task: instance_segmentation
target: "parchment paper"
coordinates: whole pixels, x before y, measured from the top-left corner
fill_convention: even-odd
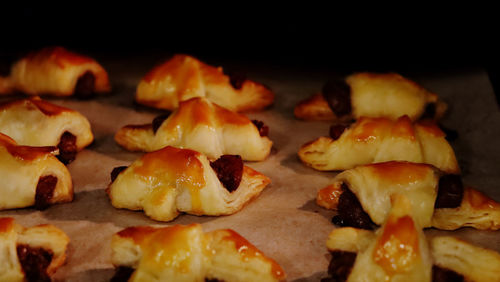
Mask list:
[[[274,151],[266,161],[246,164],[269,176],[272,182],[261,195],[238,213],[230,216],[216,217],[181,215],[174,221],[167,223],[155,222],[140,212],[116,209],[112,207],[104,190],[110,182],[110,172],[115,166],[128,165],[142,154],[126,152],[114,142],[113,135],[121,127],[128,124],[149,123],[160,111],[134,105],[133,100],[136,85],[144,74],[156,63],[152,60],[124,60],[111,59],[103,62],[110,74],[114,89],[110,95],[87,101],[52,99],[55,103],[78,110],[90,119],[96,142],[79,154],[74,162],[69,165],[74,184],[75,198],[72,203],[53,206],[42,212],[31,209],[23,209],[0,212],[0,216],[12,216],[22,225],[29,226],[45,223],[51,223],[63,229],[71,238],[66,265],[60,268],[54,277],[58,280],[71,281],[109,281],[113,274],[113,267],[110,263],[110,237],[116,232],[126,227],[140,225],[163,225],[201,223],[205,231],[223,228],[233,228],[283,267],[290,281],[318,281],[325,276],[330,257],[325,246],[327,236],[334,227],[330,220],[334,213],[315,205],[316,192],[328,184],[335,172],[318,172],[301,164],[296,154],[300,146],[306,142],[328,133],[329,122],[303,122],[293,118],[293,107],[298,101],[319,90],[332,74],[324,72],[294,71],[264,66],[252,66],[249,77],[270,86],[276,93],[275,105],[263,112],[248,114],[249,118],[263,120],[270,128],[270,137],[274,143]],[[479,69],[442,74],[432,73],[411,77],[444,99],[450,105],[449,114],[444,121],[445,126],[458,130],[459,138],[453,145],[462,169],[465,183],[475,187],[499,201],[500,159],[500,116],[491,87],[485,72]],[[489,248],[500,251],[500,232],[487,232],[466,228],[452,232],[446,232],[430,229],[425,232],[432,236],[438,234],[451,234]]]

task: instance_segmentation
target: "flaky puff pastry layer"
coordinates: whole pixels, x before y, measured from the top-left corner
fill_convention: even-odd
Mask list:
[[[177,108],[181,102],[196,97],[205,97],[211,101],[225,108],[235,111],[239,111],[260,110],[272,104],[274,99],[274,93],[264,86],[258,83],[248,80],[243,81],[239,88],[235,88],[230,82],[230,77],[223,73],[222,67],[213,67],[202,62],[193,57],[185,55],[175,55],[171,59],[160,65],[154,68],[142,79],[137,88],[135,99],[138,103],[152,107],[162,109],[173,110]]]
[[[245,116],[231,111],[217,105],[204,98],[194,98],[181,103],[179,108],[168,117],[154,133],[152,125],[129,125],[122,128],[115,134],[115,141],[120,145],[128,150],[149,152],[170,146],[193,149],[207,155],[210,159],[215,159],[225,154],[240,155],[243,160],[256,161],[264,160],[269,154],[273,143],[267,136],[261,136],[257,127]]]
[[[87,89],[95,93],[110,92],[110,85],[107,72],[92,58],[71,52],[62,47],[49,47],[29,54],[17,62],[11,68],[10,76],[5,78],[0,78],[0,94],[8,94],[14,91],[19,91],[29,95],[42,95],[46,94],[56,96],[69,96],[73,95],[79,79],[87,73],[93,75],[93,89]]]
[[[47,102],[37,97],[14,101],[0,104],[0,132],[7,135],[16,141],[19,145],[38,146],[57,146],[62,136],[66,131],[76,136],[76,146],[78,151],[89,145],[94,139],[89,121],[83,115],[76,111]]]
[[[392,119],[396,119],[404,115],[409,116],[411,120],[416,120],[420,118],[424,112],[427,104],[434,104],[435,110],[434,119],[440,119],[444,114],[447,107],[445,103],[438,99],[437,95],[428,91],[418,84],[399,75],[394,73],[381,74],[371,73],[356,73],[345,78],[344,82],[349,86],[352,112],[347,115],[338,115],[334,113],[328,104],[322,93],[318,93],[305,100],[298,103],[293,112],[297,118],[307,120],[325,120],[330,121],[339,120],[343,120],[351,118],[357,119],[363,116],[370,117],[383,117]]]
[[[363,117],[346,129],[337,140],[327,137],[321,137],[305,144],[300,149],[298,154],[302,162],[317,170],[325,171],[350,169],[358,165],[391,161],[405,161],[417,163],[425,163],[433,165],[442,171],[452,174],[459,174],[460,170],[452,148],[446,140],[445,135],[433,122],[427,121],[418,122],[413,124],[406,115],[394,121],[384,118],[373,118]]]
[[[0,183],[0,210],[5,209],[22,208],[31,206],[35,204],[35,197],[38,183],[40,178],[46,176],[53,176],[57,178],[57,182],[49,202],[51,204],[69,202],[73,200],[73,186],[70,173],[64,164],[59,161],[54,155],[58,150],[54,147],[39,147],[21,146],[17,145],[15,141],[5,135],[0,133],[0,179],[3,179]]]
[[[165,148],[145,155],[130,165],[126,170],[122,171],[110,185],[107,191],[113,207],[135,210],[142,210],[152,219],[160,221],[171,221],[181,212],[197,215],[225,215],[232,214],[240,210],[248,202],[255,197],[270,183],[270,179],[262,174],[244,165],[241,181],[237,189],[230,193],[220,181],[206,156],[193,150],[170,147]]]
[[[26,245],[33,249],[42,249],[51,253],[52,257],[46,271],[48,275],[54,274],[60,266],[64,265],[66,258],[66,250],[69,243],[69,238],[63,231],[52,225],[40,225],[28,228],[24,228],[16,223],[13,218],[0,218],[0,281],[10,282],[25,281],[26,277],[18,257],[17,248],[18,245]]]
[[[347,227],[336,229],[329,235],[327,246],[330,251],[344,251],[357,253],[355,262],[348,277],[347,281],[431,281],[432,261],[425,237],[419,225],[412,217],[411,204],[406,196],[396,195],[392,198],[393,202],[391,211],[384,225],[375,232]]]
[[[187,226],[177,225],[163,228],[141,227],[131,227],[123,230],[113,236],[111,245],[112,249],[112,263],[116,266],[129,267],[135,270],[128,281],[207,281],[204,279],[216,279],[220,281],[283,281],[286,277],[282,268],[273,260],[267,257],[243,237],[234,231],[229,229],[212,231],[204,233],[200,224],[192,224]]]

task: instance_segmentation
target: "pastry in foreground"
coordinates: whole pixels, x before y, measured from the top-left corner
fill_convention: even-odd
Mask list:
[[[51,281],[51,277],[57,270],[61,266],[65,263],[66,257],[66,250],[69,243],[69,239],[63,231],[52,225],[40,225],[28,228],[25,228],[17,224],[13,218],[0,218],[0,281],[10,282],[35,281]]]
[[[30,95],[75,96],[82,98],[88,98],[98,93],[110,92],[110,85],[107,72],[92,58],[68,51],[62,47],[48,47],[29,54],[25,57],[15,63],[11,68],[9,77],[0,77],[0,94],[9,94],[17,91]]]
[[[383,162],[395,160],[429,164],[433,165],[442,171],[451,174],[459,174],[460,170],[453,149],[445,138],[445,134],[435,123],[425,120],[413,124],[406,115],[394,121],[386,118],[373,118],[363,117],[348,127],[338,125],[331,128],[331,137],[321,137],[305,144],[300,149],[298,154],[302,162],[314,169],[324,171],[349,169],[359,165]]]
[[[363,116],[370,117],[384,117],[392,119],[396,119],[404,115],[409,116],[411,120],[417,120],[423,116],[436,120],[442,117],[448,107],[435,94],[428,91],[418,84],[395,73],[380,74],[372,73],[355,73],[345,78],[327,83],[323,88],[322,92],[300,102],[294,109],[294,113],[297,118],[307,120],[345,121],[351,119],[357,119]]]
[[[19,145],[36,146],[56,146],[59,150],[58,158],[65,163],[69,163],[75,159],[77,153],[90,144],[94,139],[89,121],[83,115],[76,111],[47,102],[36,97],[26,99],[13,101],[0,104],[0,133],[7,135],[16,141]]]
[[[406,195],[412,205],[412,217],[422,227],[433,227],[446,230],[452,230],[464,227],[471,227],[483,230],[500,230],[500,204],[471,188],[464,188],[460,175],[444,174],[431,165],[392,161],[392,162],[364,165],[343,172],[335,176],[331,184],[319,191],[316,200],[319,206],[338,211],[338,215],[334,217],[334,223],[339,225],[367,229],[372,229],[376,225],[382,225],[391,209],[391,198],[396,194]]]
[[[111,240],[112,254],[112,263],[118,269],[113,281],[227,281],[284,281],[286,277],[282,268],[272,259],[266,256],[243,237],[231,229],[216,230],[211,232],[203,232],[201,224],[191,224],[189,225],[177,225],[160,228],[146,227],[129,227],[115,234]]]
[[[184,55],[175,55],[171,59],[160,65],[154,68],[142,79],[137,88],[135,99],[138,103],[152,107],[162,109],[173,110],[177,108],[180,102],[187,100],[194,97],[205,97],[214,103],[231,110],[240,112],[241,111],[260,110],[272,104],[274,99],[274,93],[263,85],[244,78],[239,76],[229,76],[223,73],[222,67],[214,67],[206,64],[190,56]]]
[[[58,151],[56,147],[40,147],[20,146],[13,140],[9,137],[0,133],[0,210],[29,207],[34,206],[39,209],[47,208],[50,205],[58,203],[71,202],[73,198],[73,186],[70,173],[64,164],[62,163],[54,156]]]
[[[449,236],[441,236],[432,238],[429,245],[418,224],[411,216],[411,204],[400,196],[396,196],[390,213],[385,224],[375,232],[367,230],[348,227],[334,229],[330,234],[327,241],[327,246],[332,256],[328,271],[330,277],[321,280],[325,282],[334,281],[500,281],[500,256],[497,252],[479,247]]]
[[[120,129],[115,136],[115,141],[127,150],[151,152],[169,146],[193,149],[206,155],[211,159],[215,159],[225,154],[240,155],[244,160],[253,161],[265,160],[271,151],[272,141],[267,137],[269,128],[262,122],[249,120],[246,116],[231,111],[212,103],[208,99],[199,97],[182,102],[179,108],[169,116],[161,116],[155,119],[152,124],[140,125],[128,125]]]
[[[270,183],[270,179],[264,175],[244,165],[240,157],[232,155],[223,155],[218,160],[211,162],[202,154],[192,150],[169,147],[146,154],[134,162],[127,168],[123,167],[115,169],[112,173],[112,182],[106,190],[114,207],[135,210],[142,210],[152,219],[160,221],[170,221],[176,218],[180,212],[198,215],[227,215],[235,213],[253,198],[259,195],[264,188]]]

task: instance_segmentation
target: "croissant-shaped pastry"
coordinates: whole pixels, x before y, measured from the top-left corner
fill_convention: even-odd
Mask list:
[[[0,210],[29,207],[34,205],[37,209],[43,209],[52,204],[68,202],[72,201],[73,197],[73,187],[70,173],[64,164],[62,163],[53,155],[57,153],[57,148],[53,147],[40,147],[18,146],[15,141],[0,132]]]
[[[321,137],[305,144],[300,149],[298,154],[303,163],[315,169],[324,171],[333,170],[343,170],[352,168],[358,165],[383,162],[394,160],[431,164],[443,171],[450,174],[459,174],[460,170],[453,150],[445,138],[445,134],[433,123],[429,121],[423,121],[413,124],[406,115],[394,121],[384,118],[372,118],[362,117],[348,128],[342,128],[332,136],[336,139],[328,137]]]
[[[113,236],[111,245],[112,249],[112,263],[119,268],[115,276],[116,281],[254,281],[283,281],[286,277],[282,268],[273,260],[265,255],[243,237],[231,229],[220,230],[204,233],[200,224],[192,224],[187,226],[177,225],[162,228],[142,227],[130,227],[119,232]]]
[[[500,254],[468,243],[449,236],[440,236],[432,238],[429,247],[418,225],[410,215],[410,203],[397,204],[396,200],[385,224],[375,232],[367,230],[348,227],[334,229],[330,234],[327,241],[327,246],[332,256],[328,271],[330,277],[321,281],[463,281],[500,281]],[[416,270],[422,274],[413,276]],[[401,196],[396,196],[392,199],[396,199]]]
[[[85,98],[91,97],[94,93],[101,93],[110,91],[110,85],[107,72],[93,59],[82,55],[70,52],[62,47],[49,47],[29,54],[14,64],[8,77],[0,77],[0,94],[7,94],[17,91],[30,95],[42,95],[46,94],[56,96],[69,96],[74,95],[78,97]]]
[[[54,274],[60,266],[64,265],[66,258],[66,251],[69,239],[64,232],[52,225],[40,225],[28,228],[24,228],[16,223],[13,218],[0,218],[0,281],[11,282],[34,281],[51,281],[50,276]]]
[[[152,107],[162,109],[173,110],[177,108],[181,102],[196,97],[205,97],[212,102],[230,110],[237,111],[261,110],[273,103],[274,97],[274,93],[266,87],[258,83],[246,79],[242,77],[232,76],[228,76],[223,73],[222,67],[215,67],[205,64],[190,56],[184,55],[175,55],[169,60],[153,69],[142,79],[137,88],[135,100],[139,103]]]
[[[329,120],[327,121],[357,119],[363,116],[368,117],[383,117],[391,119],[396,119],[406,114],[412,120],[416,120],[423,116],[429,118],[438,119],[442,117],[447,108],[446,104],[439,100],[436,94],[430,92],[414,82],[394,73],[381,74],[371,73],[355,73],[343,79],[330,82],[326,84],[321,92],[299,103],[294,109],[294,113],[297,118],[307,120]]]
[[[12,138],[20,145],[37,146],[56,146],[59,150],[58,158],[65,163],[71,162],[75,157],[77,152],[90,144],[93,140],[93,136],[90,124],[86,117],[76,111],[47,102],[42,100],[38,97],[33,97],[28,99],[18,100],[0,104],[0,132]]]
[[[243,115],[230,111],[210,102],[205,98],[194,98],[181,103],[179,108],[163,121],[157,122],[158,118],[150,125],[129,125],[122,128],[115,134],[115,141],[120,145],[128,150],[149,152],[170,146],[193,149],[207,155],[210,159],[215,159],[225,154],[240,155],[244,160],[255,161],[264,160],[269,154],[273,143],[267,136],[268,128],[261,122],[255,121],[253,122]]]
[[[434,227],[440,229],[451,230],[463,227],[471,227],[484,230],[500,230],[500,204],[471,188],[464,188],[459,175],[442,174],[435,168],[429,165],[395,161],[391,162],[366,165],[347,170],[339,174],[333,179],[332,183],[318,192],[317,202],[321,207],[338,210],[338,215],[334,218],[334,222],[340,225],[368,229],[372,229],[374,224],[381,225],[386,219],[391,209],[391,197],[397,194],[405,195],[412,205],[412,218],[423,227]]]
[[[225,215],[232,214],[240,210],[248,201],[257,196],[270,182],[269,178],[245,165],[239,156],[225,155],[212,163],[202,154],[192,150],[175,148],[170,146],[157,151],[146,154],[123,171],[117,170],[113,171],[112,181],[107,191],[113,207],[135,210],[142,210],[153,219],[161,221],[171,221],[181,212],[197,215]]]

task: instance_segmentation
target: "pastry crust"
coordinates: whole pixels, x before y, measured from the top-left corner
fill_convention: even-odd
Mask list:
[[[18,100],[0,104],[0,132],[12,138],[20,145],[35,146],[56,146],[60,143],[61,137],[66,131],[76,136],[76,146],[78,151],[89,145],[94,139],[89,121],[83,115],[76,111],[47,102],[36,97],[26,99]]]
[[[6,209],[21,208],[32,206],[35,204],[35,200],[37,193],[37,186],[42,177],[51,176],[57,178],[57,182],[46,204],[53,204],[58,203],[71,202],[73,198],[73,187],[71,177],[67,168],[53,155],[57,153],[56,147],[40,147],[18,146],[15,141],[7,136],[0,133],[0,174],[2,180],[0,184],[0,210]]]
[[[187,149],[179,149],[170,146],[145,155],[136,161],[129,167],[118,175],[115,181],[111,183],[107,191],[113,207],[135,210],[144,210],[146,214],[153,219],[161,221],[171,221],[181,212],[197,215],[225,215],[232,214],[238,211],[248,202],[255,197],[270,183],[270,179],[258,172],[244,165],[241,181],[238,188],[231,193],[225,188],[212,168],[207,157],[200,153]]]
[[[205,98],[194,98],[181,103],[179,108],[168,117],[155,132],[152,125],[129,125],[122,128],[115,134],[115,141],[120,145],[128,150],[149,152],[163,148],[167,146],[172,146],[196,150],[206,155],[211,159],[215,159],[225,154],[240,155],[244,160],[255,161],[264,160],[269,154],[273,143],[267,136],[261,136],[257,127],[246,116],[225,109],[211,102]]]
[[[0,218],[0,281],[12,282],[17,281],[21,282],[26,279],[22,264],[18,257],[18,251],[16,250],[18,246],[27,246],[32,249],[42,249],[51,253],[52,255],[50,262],[46,270],[46,274],[51,275],[55,273],[59,267],[65,263],[66,257],[66,250],[69,243],[69,239],[63,231],[52,225],[40,225],[28,228],[24,228],[16,223],[13,218]]]
[[[373,118],[363,117],[346,129],[337,140],[327,137],[321,137],[302,146],[298,154],[303,163],[317,170],[325,171],[334,170],[346,170],[359,165],[384,162],[393,160],[432,164],[442,171],[452,174],[459,174],[460,170],[453,150],[445,138],[445,134],[433,123],[429,121],[423,121],[413,124],[406,115],[394,121],[384,118]]]
[[[46,94],[56,96],[70,96],[74,94],[79,79],[85,75],[93,75],[93,82],[89,91],[96,93],[110,92],[110,86],[107,72],[93,59],[85,56],[70,52],[62,47],[49,47],[29,54],[17,62],[11,67],[11,71],[8,78],[3,78],[4,82],[0,81],[0,94],[8,94],[14,91],[19,91],[29,95],[42,95]]]
[[[135,100],[139,103],[152,107],[162,109],[173,110],[177,108],[180,102],[196,97],[205,97],[211,101],[223,107],[235,111],[239,111],[260,110],[272,104],[274,99],[274,93],[264,86],[258,83],[249,80],[245,80],[236,89],[230,82],[230,78],[223,73],[222,67],[215,67],[205,64],[193,57],[185,55],[175,55],[171,59],[160,65],[154,68],[142,79],[137,88]]]
[[[444,208],[435,210],[432,222],[433,227],[445,230],[454,230],[463,227],[471,227],[482,230],[500,230],[500,203],[499,203],[476,190],[471,188],[466,188],[464,194],[461,205],[457,208]]]
[[[350,95],[352,112],[347,115],[343,115],[339,116],[334,113],[321,93],[315,94],[311,97],[299,103],[294,109],[294,113],[297,118],[307,120],[343,120],[351,118],[357,119],[363,116],[370,117],[383,117],[392,119],[396,119],[404,115],[409,116],[411,120],[417,120],[421,117],[425,110],[427,105],[432,104],[435,108],[434,120],[440,119],[444,114],[447,108],[446,104],[438,99],[437,95],[428,91],[418,84],[399,75],[394,73],[379,74],[373,73],[356,73],[349,76],[344,80],[350,88]]]
[[[230,229],[220,230],[204,233],[200,224],[192,224],[187,226],[177,225],[162,228],[142,227],[131,227],[123,230],[113,236],[111,245],[112,249],[112,263],[116,266],[129,267],[135,270],[128,281],[205,281],[205,279],[216,279],[220,281],[282,281],[286,278],[283,269],[273,260],[267,257],[254,246],[236,232]]]

